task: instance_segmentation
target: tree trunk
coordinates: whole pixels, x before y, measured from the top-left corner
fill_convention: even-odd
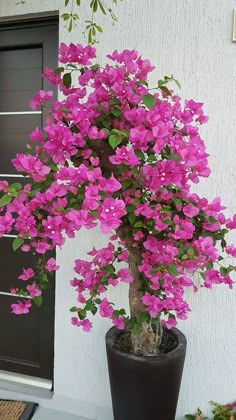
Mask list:
[[[131,334],[132,348],[132,352],[136,355],[150,356],[158,354],[158,347],[161,342],[162,336],[162,327],[160,321],[154,327],[151,322],[147,323],[147,322],[142,323],[141,327],[141,331],[137,334]],[[129,292],[129,297],[130,315],[138,319],[140,313],[144,311],[145,307],[142,302],[141,298],[143,294],[141,288],[142,288],[142,284],[140,276],[140,272],[138,270],[138,265],[140,264],[141,256],[140,250],[136,248],[129,248],[130,257],[129,258],[129,268],[134,280],[130,285]]]

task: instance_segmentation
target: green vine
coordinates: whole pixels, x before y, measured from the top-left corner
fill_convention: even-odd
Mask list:
[[[85,24],[85,28],[82,33],[87,35],[87,40],[89,44],[94,44],[98,42],[97,36],[103,32],[103,27],[95,21],[95,15],[100,14],[107,16],[111,19],[114,25],[118,20],[116,15],[114,11],[114,6],[117,6],[119,2],[124,0],[89,0],[90,2],[89,7],[90,5],[91,14],[90,18],[84,20]],[[69,33],[76,27],[77,27],[80,16],[77,12],[77,9],[75,13],[75,8],[80,8],[84,0],[64,0],[65,7],[71,7],[69,12],[63,13],[61,16]],[[18,0],[16,4],[24,4],[28,0]]]

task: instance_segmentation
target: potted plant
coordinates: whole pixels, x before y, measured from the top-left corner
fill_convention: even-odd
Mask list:
[[[185,336],[174,328],[178,319],[186,319],[190,308],[184,297],[185,288],[192,287],[195,292],[201,287],[211,288],[216,284],[224,283],[232,289],[233,281],[230,275],[235,269],[234,264],[226,264],[224,257],[236,257],[236,247],[226,244],[225,235],[236,226],[236,215],[230,220],[224,216],[220,198],[210,201],[191,192],[191,184],[210,174],[205,145],[199,134],[199,126],[207,121],[202,109],[202,104],[191,100],[183,101],[166,86],[170,81],[180,85],[171,75],[158,81],[156,88],[149,88],[147,76],[155,68],[134,50],[115,51],[107,57],[111,62],[103,67],[95,63],[95,48],[61,44],[59,51],[60,68],[44,70],[44,76],[64,94],[63,100],[52,103],[43,133],[38,127],[29,135],[33,143],[24,154],[20,153],[11,161],[18,171],[33,181],[23,187],[19,184],[10,185],[5,181],[0,182],[1,194],[0,205],[4,212],[0,219],[0,234],[8,233],[14,229],[19,234],[12,244],[14,249],[21,247],[22,251],[38,253],[40,258],[36,268],[28,268],[18,277],[28,281],[26,288],[14,292],[26,298],[11,306],[14,314],[28,313],[32,303],[41,304],[43,291],[47,286],[50,272],[59,268],[53,258],[47,259],[47,253],[57,246],[62,247],[65,235],[74,238],[75,232],[83,228],[90,230],[99,224],[103,233],[111,235],[105,248],[88,251],[89,260],[75,259],[75,277],[70,281],[77,294],[78,305],[71,308],[72,324],[90,332],[92,324],[89,316],[97,313],[112,320],[114,327],[107,333],[106,342],[115,420],[146,420],[155,417],[167,420],[174,419],[186,347]],[[103,295],[109,288],[117,287],[121,281],[129,284],[130,314],[122,308],[117,308]],[[41,91],[31,100],[31,108],[36,109],[52,98],[52,92]]]

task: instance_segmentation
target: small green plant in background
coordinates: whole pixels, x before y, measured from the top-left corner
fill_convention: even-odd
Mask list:
[[[211,401],[210,402],[210,403],[212,407],[212,417],[205,417],[201,410],[198,408],[197,412],[193,415],[194,414],[189,414],[185,415],[185,419],[188,420],[236,420],[236,401],[232,403],[224,405]]]
[[[118,21],[117,17],[114,11],[114,6],[117,6],[119,2],[121,2],[124,0],[89,0],[89,5],[91,14],[89,19],[84,19],[85,27],[83,32],[84,36],[86,33],[88,44],[93,44],[98,43],[97,36],[103,32],[103,27],[95,21],[95,14],[101,14],[107,16],[112,20],[113,24]],[[69,11],[62,14],[61,17],[64,22],[68,32],[72,32],[72,31],[77,25],[80,18],[79,14],[75,12],[82,6],[84,0],[64,0],[65,7],[69,7]],[[26,3],[26,0],[17,0],[16,4],[22,4]]]

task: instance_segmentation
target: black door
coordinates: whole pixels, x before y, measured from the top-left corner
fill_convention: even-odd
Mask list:
[[[29,143],[29,133],[37,126],[42,126],[45,116],[42,111],[32,112],[29,107],[29,100],[39,89],[52,90],[48,83],[41,75],[45,67],[54,68],[57,64],[58,34],[58,20],[51,18],[43,21],[35,20],[27,22],[0,25],[0,179],[5,179],[9,182],[26,182],[24,178],[19,177],[10,162],[17,152],[23,152],[27,143]],[[36,258],[19,250],[13,253],[12,246],[13,235],[6,235],[0,239],[0,370],[23,374],[46,379],[52,379],[53,373],[54,343],[54,284],[44,295],[44,303],[42,307],[38,308],[34,306],[30,314],[18,316],[11,314],[10,305],[20,298],[12,296],[9,292],[11,286],[20,288],[22,285],[21,280],[16,280],[24,268],[33,267]]]

